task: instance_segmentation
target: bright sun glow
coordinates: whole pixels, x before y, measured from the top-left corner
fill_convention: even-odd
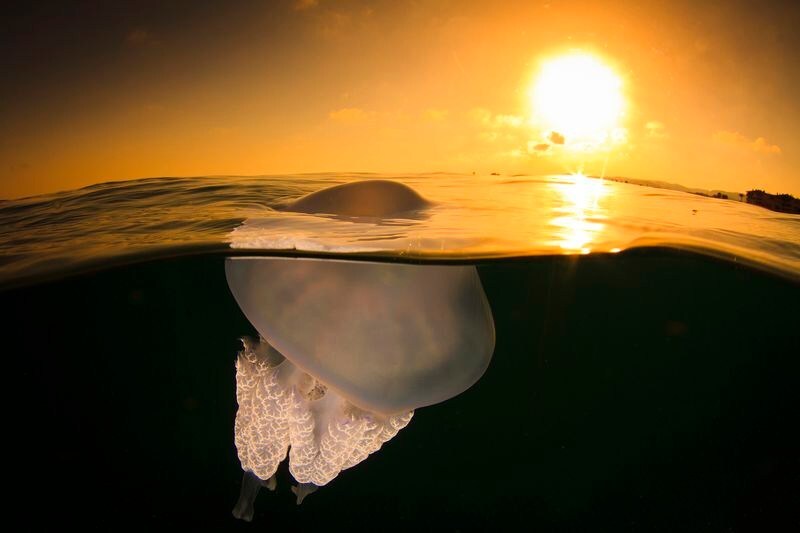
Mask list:
[[[595,57],[584,53],[574,53],[547,61],[543,65],[530,93],[535,122],[540,126],[559,133],[565,137],[566,142],[602,143],[608,141],[617,141],[621,131],[620,122],[625,107],[621,79],[610,68]]]

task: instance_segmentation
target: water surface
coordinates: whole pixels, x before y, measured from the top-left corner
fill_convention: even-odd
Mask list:
[[[161,257],[213,252],[292,253],[365,255],[382,260],[469,260],[567,254],[614,253],[641,246],[663,246],[685,248],[749,264],[797,279],[800,268],[800,215],[781,214],[739,202],[577,176],[483,176],[444,174],[414,175],[320,174],[299,176],[160,178],[100,184],[73,191],[0,202],[0,284],[7,285],[54,277],[95,267]],[[434,204],[417,218],[375,220],[283,212],[282,208],[302,195],[334,184],[376,178],[396,180],[411,186]]]

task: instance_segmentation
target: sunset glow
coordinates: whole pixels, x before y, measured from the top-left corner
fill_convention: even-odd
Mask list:
[[[555,58],[544,63],[531,91],[534,122],[563,136],[568,144],[577,142],[597,144],[613,140],[619,128],[624,108],[621,80],[611,69],[597,58],[584,53],[576,53]]]
[[[48,14],[32,8],[27,15],[9,18],[5,42],[4,81],[0,86],[0,199],[50,192],[108,181],[159,176],[254,175],[317,172],[427,173],[437,171],[484,175],[492,173],[538,175],[582,171],[589,175],[622,176],[740,193],[755,188],[800,195],[800,135],[797,56],[800,42],[789,12],[776,5],[769,9],[732,3],[622,1],[611,4],[566,0],[562,2],[383,2],[378,0],[235,2],[211,10],[180,0],[165,15],[160,4],[120,11],[111,4],[80,4],[73,10]]]

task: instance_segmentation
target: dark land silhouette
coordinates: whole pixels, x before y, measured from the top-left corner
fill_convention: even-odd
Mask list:
[[[644,180],[616,176],[600,178],[612,181],[650,187],[686,192],[692,194],[713,198],[740,201],[775,211],[793,214],[800,214],[800,200],[789,194],[770,194],[761,189],[755,189],[742,193],[727,191],[693,188],[667,182]]]
[[[795,214],[800,214],[800,199],[796,198],[789,194],[771,194],[759,189],[751,190],[746,193],[746,202],[752,204],[761,206],[774,211]]]

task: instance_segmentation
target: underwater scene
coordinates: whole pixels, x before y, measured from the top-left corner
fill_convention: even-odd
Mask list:
[[[768,523],[790,530],[800,525],[800,435],[797,422],[800,339],[800,217],[743,203],[581,175],[307,174],[290,176],[161,178],[105,183],[59,193],[0,201],[0,291],[7,339],[11,504],[16,513],[41,526],[117,529],[134,524],[200,529],[411,529],[452,531],[520,527],[550,531],[621,530],[760,530]]]

